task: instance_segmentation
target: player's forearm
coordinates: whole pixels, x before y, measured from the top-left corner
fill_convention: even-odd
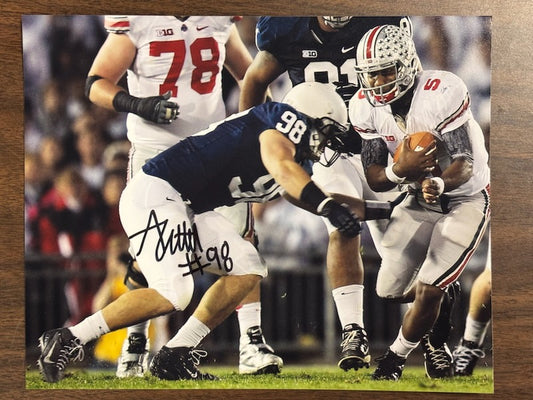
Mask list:
[[[376,192],[383,192],[388,191],[392,189],[398,185],[398,183],[391,181],[384,170],[387,169],[383,166],[374,164],[368,167],[365,173],[367,181],[371,189]]]
[[[442,173],[441,177],[444,183],[444,192],[448,192],[456,189],[460,186],[468,181],[472,176],[473,172],[473,168],[472,163],[468,160],[464,158],[460,157],[453,161],[447,169]]]
[[[280,75],[284,72],[284,69],[273,55],[266,51],[260,51],[256,56],[246,72],[241,90],[241,94],[239,106],[240,111],[244,110],[262,103],[265,101],[269,85]]]
[[[395,205],[389,201],[377,201],[365,200],[338,193],[332,193],[331,197],[339,203],[347,205],[353,213],[357,215],[360,220],[369,220],[388,219]]]
[[[96,81],[91,85],[90,89],[87,94],[90,101],[96,105],[105,108],[109,109],[114,110],[113,101],[114,98],[119,91],[123,91],[124,89],[105,78],[101,78]]]
[[[303,168],[293,161],[284,161],[279,163],[276,167],[272,169],[271,174],[278,184],[283,187],[286,193],[292,198],[299,199],[303,188],[311,179],[310,177]]]
[[[239,103],[239,111],[242,111],[263,103],[265,100],[268,87],[268,83],[262,81],[254,77],[247,73],[242,83],[240,96]]]

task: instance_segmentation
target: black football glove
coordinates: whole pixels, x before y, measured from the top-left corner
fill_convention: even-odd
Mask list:
[[[171,96],[171,91],[166,92],[163,96],[155,96],[140,98],[130,95],[123,91],[119,91],[113,99],[113,105],[116,111],[127,112],[131,112],[147,120],[160,124],[170,124],[179,114],[179,106],[174,102],[168,100]]]
[[[332,199],[325,203],[320,212],[321,215],[327,218],[333,226],[335,226],[340,233],[347,237],[356,237],[361,232],[361,225],[359,219],[350,210],[346,205],[339,203]]]

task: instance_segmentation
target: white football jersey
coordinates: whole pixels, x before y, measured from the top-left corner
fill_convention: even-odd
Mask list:
[[[137,55],[127,74],[128,90],[131,95],[141,97],[162,95],[170,90],[172,94],[170,100],[179,104],[179,117],[169,125],[154,124],[130,112],[127,118],[127,134],[130,142],[160,150],[164,150],[184,138],[204,129],[211,123],[225,118],[226,114],[222,96],[221,73],[226,56],[225,47],[234,18],[226,16],[192,16],[183,21],[173,16],[107,16],[105,20],[106,29],[111,34],[127,34],[137,49]]]
[[[361,91],[352,97],[349,104],[349,114],[350,122],[363,139],[383,138],[392,156],[406,134],[429,130],[437,139],[442,140],[442,134],[458,128],[464,124],[468,124],[473,154],[473,176],[469,181],[447,194],[451,196],[469,195],[477,193],[488,185],[490,181],[490,170],[488,164],[488,154],[485,147],[483,132],[473,117],[470,107],[470,99],[467,88],[461,79],[452,73],[444,71],[430,70],[420,72],[417,76],[411,106],[404,121],[393,115],[390,105],[378,107],[372,106]],[[443,170],[451,160],[447,160],[439,158],[439,164]]]

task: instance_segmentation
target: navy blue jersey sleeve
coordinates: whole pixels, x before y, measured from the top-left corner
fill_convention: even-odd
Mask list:
[[[287,137],[296,145],[299,145],[305,135],[304,134],[309,132],[308,125],[309,121],[307,116],[298,112],[288,104],[276,102],[267,102],[253,109],[252,112],[264,125],[268,129],[275,129]],[[296,134],[297,129],[302,133]]]
[[[267,129],[275,129],[293,142],[296,148],[295,161],[304,167],[309,174],[309,171],[307,167],[310,162],[309,158],[310,152],[309,144],[311,131],[310,128],[311,120],[305,115],[299,112],[287,104],[275,102],[268,102],[254,108],[252,112],[262,123]]]
[[[264,16],[259,19],[256,28],[256,45],[259,50],[265,50],[271,52],[279,43],[283,43],[283,39],[289,37],[292,41],[299,36],[303,28],[307,26],[308,18],[296,17],[268,17]]]
[[[251,110],[251,113],[256,116],[259,120],[263,122],[265,128],[272,129],[277,129],[277,125],[282,121],[281,117],[286,110],[290,111],[296,114],[300,115],[296,110],[287,104],[276,102],[267,102],[256,107]]]

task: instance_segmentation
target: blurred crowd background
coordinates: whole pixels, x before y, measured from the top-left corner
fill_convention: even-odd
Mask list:
[[[76,323],[120,293],[120,282],[124,272],[123,258],[128,246],[118,218],[118,200],[125,185],[129,145],[126,136],[125,115],[93,106],[84,95],[85,78],[92,61],[107,35],[103,26],[103,16],[83,16],[23,15],[22,19],[24,104],[25,185],[25,243],[27,276],[47,268],[69,271],[68,277],[53,288],[27,282],[27,305],[48,302],[60,312],[55,317],[39,311],[26,322],[37,330]],[[414,39],[424,69],[444,69],[454,72],[464,80],[471,94],[473,111],[484,131],[488,148],[490,129],[490,59],[491,37],[490,17],[413,17]],[[281,261],[284,257],[299,257],[324,266],[328,234],[320,219],[281,201],[263,209],[257,220],[261,251]],[[229,74],[223,73],[223,85],[228,115],[237,111],[239,91]],[[244,41],[253,55],[257,52],[254,39],[256,17],[245,17],[237,25]],[[281,76],[272,87],[274,100],[279,100],[290,86],[287,76]],[[374,250],[366,230],[363,238],[364,248],[369,258]],[[482,271],[484,254],[473,260],[474,270]],[[27,342],[33,340],[35,334],[27,327]]]

